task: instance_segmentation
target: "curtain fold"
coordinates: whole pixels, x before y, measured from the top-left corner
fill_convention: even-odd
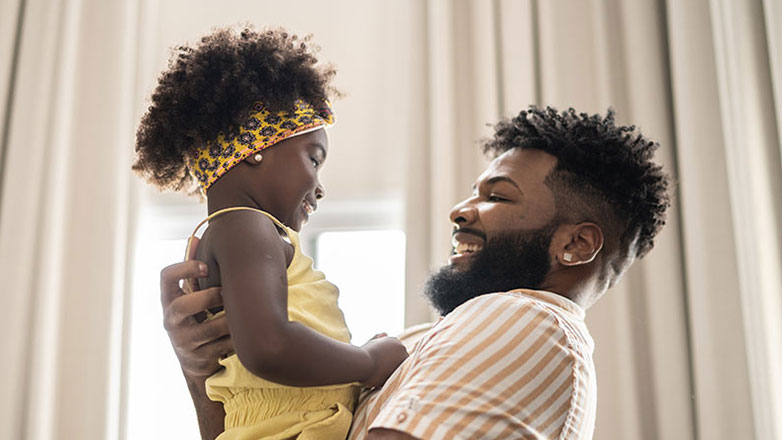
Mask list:
[[[6,148],[6,132],[5,128],[10,94],[12,90],[17,57],[18,35],[17,35],[24,12],[24,5],[23,0],[0,0],[0,9],[3,13],[0,17],[0,67],[0,102],[0,170],[2,170]],[[0,193],[2,193],[2,184],[0,180]]]
[[[782,139],[782,105],[782,64],[782,3],[778,0],[762,0],[762,9],[763,19],[765,23],[765,35],[769,59],[769,67],[771,75],[773,91],[772,89],[776,112],[776,119],[777,135],[778,139]],[[782,143],[779,143],[780,151],[782,151]]]
[[[755,434],[759,438],[782,438],[782,380],[777,375],[782,369],[782,352],[778,349],[782,340],[782,324],[779,313],[782,309],[782,232],[782,172],[777,121],[779,108],[774,101],[774,90],[779,87],[780,76],[775,77],[769,49],[773,40],[765,25],[763,4],[760,0],[741,2],[711,0],[710,5],[720,104],[718,121],[724,128],[724,148],[735,238],[734,251],[737,257],[736,275],[740,285],[741,303]]]
[[[135,1],[124,2],[27,0],[20,44],[20,54],[10,119],[6,161],[4,165],[0,229],[0,276],[4,281],[3,296],[6,312],[2,332],[5,360],[0,377],[2,384],[0,437],[22,439],[77,438],[87,439],[116,438],[119,409],[119,351],[121,347],[121,304],[125,285],[129,168],[132,151],[133,123]]]

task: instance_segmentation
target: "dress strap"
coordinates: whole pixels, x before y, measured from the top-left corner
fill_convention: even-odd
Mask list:
[[[223,214],[231,212],[244,210],[257,212],[263,214],[268,218],[278,227],[285,231],[286,235],[290,235],[288,227],[286,226],[272,215],[262,210],[255,208],[239,206],[240,207],[231,207],[222,209],[215,212],[208,216],[198,224],[188,239],[185,257],[185,261],[189,261],[192,240],[201,227],[209,221]]]

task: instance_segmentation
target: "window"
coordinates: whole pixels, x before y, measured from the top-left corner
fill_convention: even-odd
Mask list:
[[[318,235],[316,242],[316,265],[340,290],[339,304],[345,315],[348,326],[351,331],[353,344],[361,345],[377,333],[385,332],[392,336],[398,334],[404,329],[404,284],[405,234],[400,230],[370,230],[368,231],[352,231],[324,232]]]
[[[159,293],[159,273],[162,268],[183,258],[187,232],[174,234],[172,227],[179,223],[183,230],[189,229],[200,221],[200,216],[180,218],[165,216],[167,211],[150,209],[144,212],[140,220],[138,240],[136,249],[132,298],[129,349],[125,438],[130,439],[169,438],[200,438],[194,408],[177,360],[164,329]]]

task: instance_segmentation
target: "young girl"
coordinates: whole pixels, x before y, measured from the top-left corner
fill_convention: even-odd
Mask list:
[[[247,28],[239,34],[222,29],[202,39],[196,47],[179,47],[167,70],[161,76],[137,133],[135,170],[159,188],[194,192],[194,183],[207,198],[209,224],[197,247],[196,259],[207,263],[209,276],[198,280],[200,289],[221,285],[224,307],[236,354],[219,361],[225,368],[206,380],[208,397],[224,404],[226,429],[219,439],[344,439],[348,433],[358,390],[356,383],[370,387],[381,385],[408,354],[396,338],[377,337],[360,348],[349,344],[350,335],[337,305],[338,289],[312,268],[312,260],[301,253],[298,233],[325,193],[317,177],[329,151],[325,127],[334,122],[328,99],[333,69],[321,68],[306,42],[279,30],[259,32]]]

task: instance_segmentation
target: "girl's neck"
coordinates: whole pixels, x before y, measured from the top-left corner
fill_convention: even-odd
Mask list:
[[[215,185],[208,191],[207,204],[208,214],[210,215],[222,209],[241,206],[264,210],[261,206],[247,194],[239,191],[221,191],[222,188]]]

